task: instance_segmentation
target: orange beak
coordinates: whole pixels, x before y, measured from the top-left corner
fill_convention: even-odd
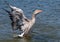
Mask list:
[[[41,10],[35,10],[34,13],[37,14],[43,11]]]
[[[34,10],[38,13],[42,12],[42,10]]]

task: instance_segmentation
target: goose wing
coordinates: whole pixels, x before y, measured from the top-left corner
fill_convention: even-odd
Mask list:
[[[5,10],[9,14],[9,16],[12,22],[12,26],[14,28],[14,27],[18,29],[18,28],[21,29],[22,26],[24,27],[25,23],[24,22],[29,22],[29,19],[27,19],[27,17],[24,15],[23,10],[19,8],[10,5],[11,9],[12,9],[11,11],[8,11],[8,10],[3,8],[3,10]],[[13,10],[13,11],[12,11]]]

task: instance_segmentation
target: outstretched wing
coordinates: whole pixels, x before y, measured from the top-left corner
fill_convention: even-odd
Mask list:
[[[4,1],[7,6],[12,10],[10,11],[16,11],[20,13],[21,16],[22,14],[22,18],[23,17],[25,21],[29,22],[29,18],[28,20],[27,18],[24,14],[22,9],[15,7],[11,5],[6,1]],[[7,11],[7,10],[6,9],[6,11]],[[18,15],[19,15],[19,14],[18,13]]]
[[[21,29],[22,26],[26,25],[24,24],[24,22],[29,22],[29,20],[27,19],[27,17],[24,15],[23,10],[19,8],[16,7],[15,8],[13,7],[13,8],[11,8],[12,9],[11,11],[9,11],[8,10],[3,8],[3,10],[5,10],[9,14],[9,16],[12,22],[11,24],[13,29]],[[13,9],[14,8],[14,9]],[[12,11],[13,10],[13,11]]]

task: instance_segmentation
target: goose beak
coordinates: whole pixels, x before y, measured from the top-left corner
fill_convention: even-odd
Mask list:
[[[43,11],[41,10],[35,10],[34,13],[35,14],[41,13]]]
[[[36,14],[40,13],[41,12],[43,11],[41,10],[35,10]]]

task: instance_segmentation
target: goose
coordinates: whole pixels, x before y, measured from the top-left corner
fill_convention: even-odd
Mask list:
[[[35,20],[36,16],[37,15],[43,11],[38,9],[36,10],[32,13],[32,18],[30,19],[27,18],[24,14],[23,10],[14,6],[13,6],[9,4],[7,5],[10,7],[11,11],[7,11],[9,10],[3,8],[3,10],[4,10],[8,13],[10,18],[12,22],[11,24],[12,28],[13,31],[18,30],[18,29],[24,31],[22,33],[17,36],[22,37],[24,37],[24,35],[28,34],[29,31],[34,24],[36,19]]]

